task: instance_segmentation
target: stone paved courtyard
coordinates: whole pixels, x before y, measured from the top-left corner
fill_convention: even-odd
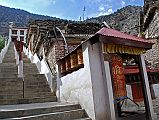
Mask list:
[[[146,114],[145,116],[144,110],[145,108],[143,106],[143,102],[141,106],[143,107],[139,107],[138,110],[135,110],[135,107],[127,108],[128,112],[129,110],[132,111],[139,111],[142,113],[138,114],[129,115],[125,117],[120,117],[119,120],[149,120],[147,119],[146,118]],[[159,105],[158,98],[154,100],[153,101],[154,111],[157,117],[158,118],[154,120],[159,120]]]

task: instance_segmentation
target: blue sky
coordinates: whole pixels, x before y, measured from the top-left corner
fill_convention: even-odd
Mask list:
[[[144,0],[0,0],[0,5],[1,5],[13,8],[17,8],[21,9],[26,10],[29,12],[38,14],[47,15],[60,18],[75,20],[80,20],[78,19],[82,16],[84,5],[86,9],[85,12],[85,18],[96,17],[102,15],[106,15],[112,13],[118,9],[128,5],[134,5],[143,6]]]

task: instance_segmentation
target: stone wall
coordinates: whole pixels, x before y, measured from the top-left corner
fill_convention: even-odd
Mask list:
[[[155,69],[153,68],[159,68],[159,10],[156,10],[155,15],[154,15],[152,20],[145,32],[145,37],[151,39],[149,40],[155,43],[152,48],[152,49],[147,51],[146,54],[145,54],[148,67]]]
[[[147,65],[147,67],[152,68],[152,69],[159,68],[159,40],[153,40],[151,41],[155,43],[152,47],[152,49],[148,50],[145,54],[145,58]]]
[[[145,33],[145,37],[148,38],[159,38],[159,10],[156,10],[156,12],[150,24],[149,23],[149,27],[146,29]],[[150,12],[150,14],[151,14],[151,13]]]
[[[79,44],[68,44],[68,46],[69,52],[73,51],[78,45]]]

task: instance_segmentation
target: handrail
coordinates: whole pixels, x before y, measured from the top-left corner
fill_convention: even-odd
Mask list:
[[[65,48],[66,46],[67,53],[69,53],[69,50],[68,45],[66,39],[64,35],[60,29],[61,28],[56,27],[56,28],[60,33],[62,36],[65,43]]]
[[[2,63],[4,57],[7,51],[11,41],[8,40],[8,42],[6,46],[1,50],[0,55],[0,63]]]

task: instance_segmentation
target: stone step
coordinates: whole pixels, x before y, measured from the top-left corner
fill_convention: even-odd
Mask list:
[[[42,76],[41,78],[39,77],[31,77],[33,78],[29,77],[24,77],[24,80],[27,82],[46,82],[46,80],[47,82],[46,77]],[[24,74],[27,75],[31,75],[29,74]],[[34,75],[36,75],[35,73]],[[37,73],[37,75],[38,75],[38,74]]]
[[[18,71],[18,67],[16,66],[9,66],[11,67],[7,66],[4,66],[0,68],[0,71],[6,71],[4,72],[11,71]]]
[[[25,66],[24,64],[24,69],[37,69],[37,67],[35,66]]]
[[[1,67],[0,65],[0,70],[5,70],[3,69],[8,70],[18,70],[18,66],[9,66],[11,67],[7,66],[3,66]]]
[[[23,83],[23,79],[21,78],[16,77],[18,76],[13,77],[9,77],[9,76],[5,78],[1,78],[0,76],[0,83],[15,82],[18,82]]]
[[[26,63],[31,63],[31,61],[27,59],[23,59],[23,62]]]
[[[0,85],[0,93],[11,93],[15,91],[19,91],[23,89],[23,88],[22,84],[18,84],[20,85],[12,86],[13,87],[8,86]]]
[[[16,67],[18,66],[14,63],[2,63],[1,62],[0,67]]]
[[[36,68],[36,70],[32,69],[26,69],[28,70],[24,69],[24,74],[39,74],[39,72]]]
[[[0,100],[5,99],[22,99],[23,97],[23,93],[22,90],[19,94],[18,91],[16,95],[16,93],[14,94],[6,94],[0,93]]]
[[[28,70],[33,69],[33,70],[37,70],[39,69],[35,66],[25,66],[24,64],[24,70]]]
[[[23,89],[23,84],[19,83],[14,83],[16,84],[12,83],[8,83],[6,84],[0,84],[0,92],[14,91],[21,90]]]
[[[12,73],[14,74],[10,73],[11,74],[5,73],[0,73],[0,79],[3,78],[17,78],[18,76],[18,74]]]
[[[6,55],[5,54],[4,59],[13,60],[15,59],[15,56],[13,55],[8,55],[10,54]]]
[[[31,77],[33,78],[26,76],[28,77],[24,77],[24,80],[26,84],[32,83],[36,85],[39,84],[43,83],[47,83],[47,81],[45,77],[40,77],[42,78],[36,77]],[[28,75],[28,74],[27,73],[27,75]],[[36,75],[36,74],[35,73],[35,75]],[[37,73],[37,75],[38,75],[38,74]]]
[[[29,60],[23,60],[23,63],[31,63],[31,61]]]
[[[36,67],[36,64],[32,63],[24,63],[24,64],[25,67],[30,66],[28,67],[32,66],[30,67]]]
[[[15,58],[16,57],[12,56],[8,55],[10,56],[4,56],[4,59],[2,60],[15,60]]]
[[[11,50],[7,51],[4,57],[6,57],[7,55],[7,57],[11,56],[15,57],[15,55],[14,51],[9,51]]]
[[[7,51],[5,56],[9,56],[10,55],[15,56],[15,52],[11,50],[9,50]]]
[[[18,72],[18,70],[14,69],[0,69],[0,74],[9,74],[7,75],[13,74],[17,74]]]
[[[81,118],[84,118],[85,116],[85,111],[82,109],[77,109],[75,110],[71,110],[59,112],[51,113],[42,114],[29,116],[22,117],[10,118],[10,120],[23,119],[23,120],[27,119],[32,120],[73,120]]]
[[[3,58],[2,63],[15,63],[15,60],[4,59]]]
[[[9,105],[20,104],[24,104],[37,103],[52,102],[56,102],[57,101],[57,97],[56,96],[53,96],[45,98],[41,97],[27,98],[23,99],[25,98],[21,99],[0,99],[0,105]]]
[[[38,80],[32,81],[26,81],[25,79],[24,84],[25,88],[29,88],[27,89],[31,88],[29,89],[36,88],[40,88],[38,87],[44,88],[49,86],[47,82],[48,81],[42,80],[39,79],[39,82]]]
[[[6,53],[6,56],[5,54],[4,59],[10,59],[14,60],[15,58],[15,56],[11,54]]]
[[[30,75],[25,75],[25,77],[30,78],[28,77],[32,78],[31,77],[41,78],[41,77],[45,78],[45,74],[28,74]]]
[[[15,60],[3,60],[2,63],[16,63]]]
[[[24,76],[25,79],[29,79],[33,78],[38,79],[43,78],[41,79],[45,78],[46,79],[45,75],[43,74],[27,74]]]
[[[24,85],[28,88],[33,88],[38,86],[41,87],[39,86],[43,87],[47,87],[48,85],[47,81],[43,79],[39,79],[37,80],[33,79],[32,81],[30,80],[28,80],[24,79]]]
[[[50,102],[56,102],[57,101],[57,97],[55,96],[48,96],[50,97],[45,98],[47,97],[36,97],[28,98],[26,102],[27,103],[37,103]]]
[[[73,120],[91,120],[91,118],[88,118],[87,116],[87,118],[75,119]]]
[[[25,66],[24,64],[24,69],[37,69],[37,67],[35,66]]]
[[[1,82],[0,80],[0,87],[2,87],[2,88],[0,88],[1,90],[3,87],[4,85],[6,88],[6,89],[10,87],[10,88],[14,88],[14,89],[18,87],[23,86],[23,82],[12,81],[10,82],[3,82],[5,81]]]
[[[24,94],[25,98],[39,97],[45,97],[45,98],[53,96],[53,93],[49,92],[34,92],[36,93],[32,92],[26,92],[25,90]]]
[[[24,83],[24,89],[27,91],[33,90],[34,91],[42,91],[42,90],[46,91],[50,91],[50,89],[48,85],[37,85],[39,86],[33,85],[32,86],[26,85]]]
[[[8,69],[4,68],[6,69],[0,69],[0,73],[6,74],[10,75],[8,74],[17,74],[18,72],[18,70],[16,69]]]
[[[29,60],[31,59],[27,58],[27,56],[23,56],[23,59],[28,60]]]
[[[28,104],[14,105],[16,106],[10,105],[5,105],[0,107],[0,119],[11,118],[18,117],[31,116],[35,115],[51,113],[67,111],[79,109],[81,108],[79,104],[71,104],[65,103],[59,104],[61,103],[56,103],[50,102],[52,103],[42,103]]]
[[[15,59],[14,58],[10,59],[12,58],[4,58],[2,62],[5,61],[15,61]]]
[[[32,88],[28,87],[24,87],[24,90],[27,92],[50,92],[51,91],[49,87],[49,86],[45,87],[38,87]]]

